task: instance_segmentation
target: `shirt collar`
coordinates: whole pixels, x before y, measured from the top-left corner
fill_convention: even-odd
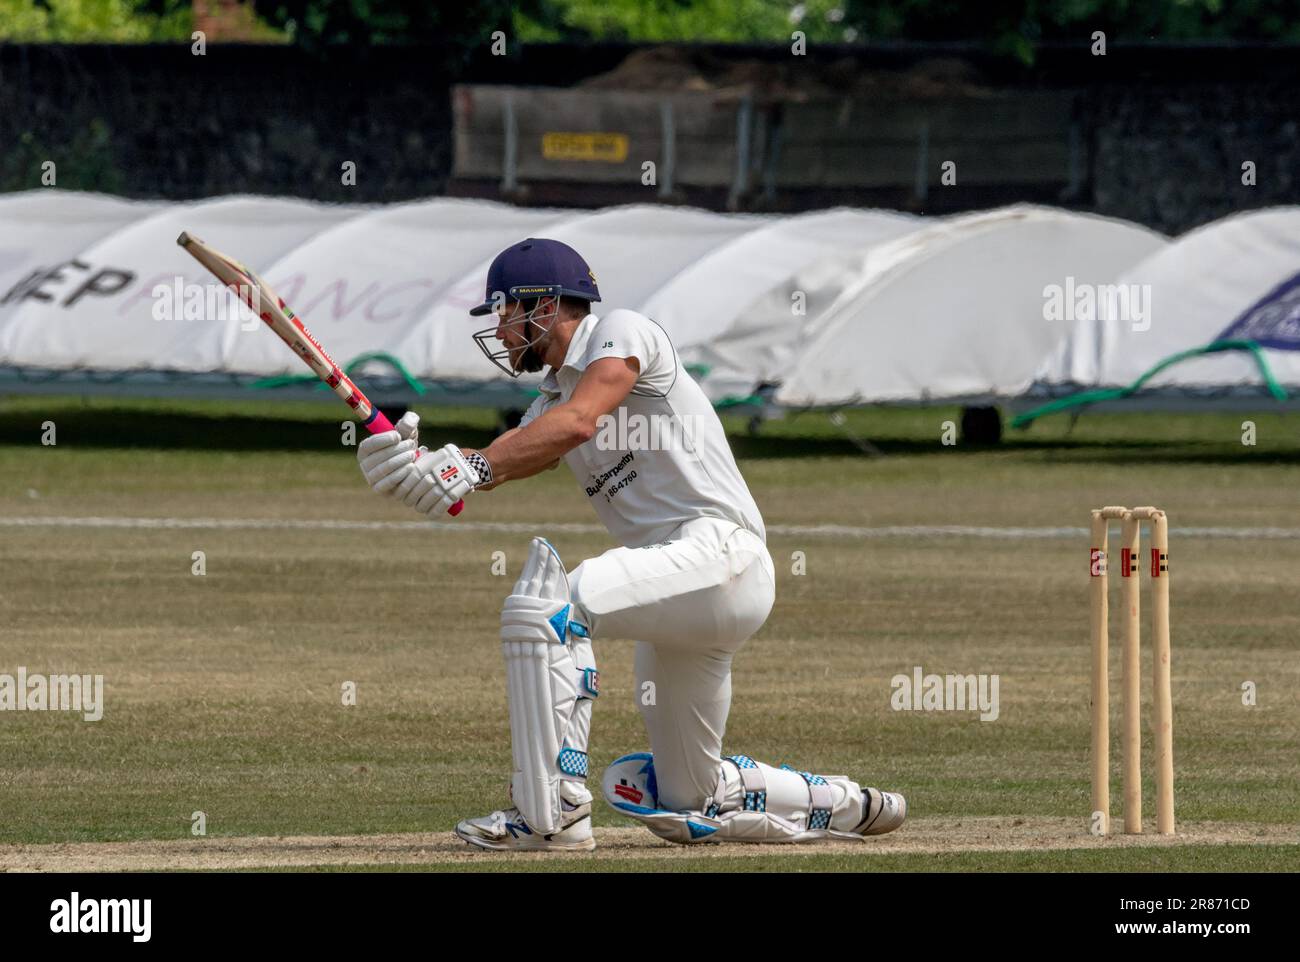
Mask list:
[[[576,363],[584,354],[593,329],[599,319],[596,315],[589,313],[579,324],[575,329],[567,347],[566,354],[560,368],[573,368]],[[540,390],[549,394],[558,394],[560,390],[557,374],[558,369],[553,367],[547,373],[539,387]]]

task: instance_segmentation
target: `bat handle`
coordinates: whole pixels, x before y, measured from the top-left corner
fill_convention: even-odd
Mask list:
[[[369,431],[373,434],[394,430],[394,427],[388,418],[377,407],[372,410],[372,417],[365,425]],[[459,500],[448,509],[447,513],[454,517],[460,514],[464,507],[464,500]]]

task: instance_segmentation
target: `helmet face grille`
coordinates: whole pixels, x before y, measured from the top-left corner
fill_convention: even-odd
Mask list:
[[[549,334],[560,313],[559,296],[554,296],[549,310],[543,314],[537,314],[540,304],[534,305],[533,309],[512,321],[479,330],[471,335],[485,356],[498,368],[513,379],[524,373],[536,373],[544,366],[539,346]],[[526,333],[531,324],[539,322],[548,322],[544,328],[538,323],[538,333],[514,348],[503,345],[496,347],[498,329],[522,326]],[[548,288],[540,297],[547,296],[552,289]],[[512,358],[512,350],[519,352]],[[515,368],[517,357],[519,366]]]

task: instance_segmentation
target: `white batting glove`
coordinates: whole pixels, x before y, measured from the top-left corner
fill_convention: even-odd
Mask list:
[[[460,449],[452,443],[437,450],[425,453],[403,473],[392,496],[418,512],[433,517],[441,517],[457,502],[462,500],[481,480],[480,475],[466,460]]]
[[[418,432],[419,416],[414,412],[408,412],[399,420],[394,430],[373,435],[362,441],[358,447],[357,456],[361,470],[367,482],[376,493],[389,497],[393,496],[395,488],[405,476],[402,469],[410,466],[424,451],[418,447]]]

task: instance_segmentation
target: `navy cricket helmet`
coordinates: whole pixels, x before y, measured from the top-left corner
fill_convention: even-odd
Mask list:
[[[531,300],[539,297],[567,295],[583,300],[595,302],[601,300],[594,275],[585,261],[571,246],[557,240],[542,238],[528,238],[505,249],[494,259],[488,271],[484,303],[471,309],[469,314],[479,316],[494,311],[494,297],[498,292],[511,300]]]

